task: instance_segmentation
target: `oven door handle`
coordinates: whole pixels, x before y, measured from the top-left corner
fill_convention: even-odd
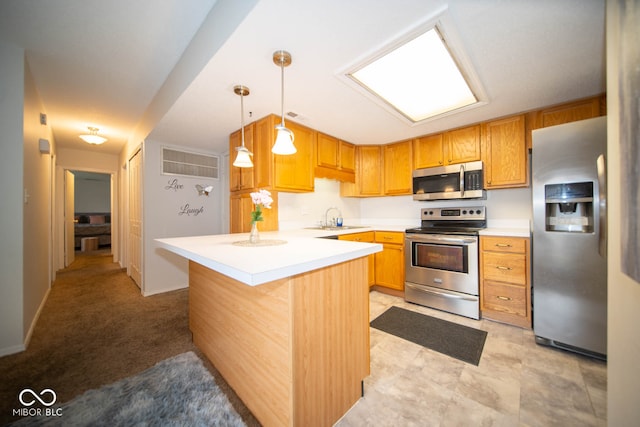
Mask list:
[[[458,237],[435,235],[413,235],[406,237],[409,242],[432,243],[445,243],[468,244],[472,244],[477,242],[477,238],[465,237]]]
[[[424,288],[407,282],[405,282],[405,286],[417,291],[425,293],[432,294],[446,298],[459,299],[467,301],[477,301],[477,297],[473,297],[469,296],[469,297],[462,295],[445,292],[441,292],[429,289]]]

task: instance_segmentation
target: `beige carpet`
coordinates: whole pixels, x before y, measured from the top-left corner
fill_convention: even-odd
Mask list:
[[[58,403],[65,402],[84,392],[138,373],[167,358],[189,351],[196,352],[247,425],[255,426],[259,424],[200,351],[193,345],[188,325],[188,290],[181,290],[144,298],[135,284],[117,264],[113,263],[111,255],[101,252],[87,254],[79,254],[71,266],[59,272],[35,329],[30,345],[25,352],[0,358],[0,426],[13,420],[12,409],[22,407],[18,400],[19,393],[24,389],[42,390],[48,388],[55,391]]]

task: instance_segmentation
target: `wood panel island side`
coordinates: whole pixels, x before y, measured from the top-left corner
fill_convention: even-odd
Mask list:
[[[266,426],[331,426],[345,414],[362,395],[362,380],[369,375],[369,342],[368,255],[382,250],[382,245],[314,238],[311,233],[262,232],[262,240],[287,241],[279,245],[249,247],[233,244],[247,239],[247,235],[239,234],[162,239],[155,240],[159,246],[189,259],[189,320],[194,342],[205,354],[260,422]]]

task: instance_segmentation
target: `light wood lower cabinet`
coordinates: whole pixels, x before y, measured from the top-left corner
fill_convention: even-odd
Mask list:
[[[480,236],[480,255],[481,309],[482,317],[530,329],[532,325],[531,302],[530,261],[530,239],[517,237]]]
[[[374,242],[374,231],[366,231],[368,232],[350,233],[352,234],[339,235],[338,238],[340,240],[355,241],[359,242],[372,243]],[[369,288],[375,284],[375,254],[368,255],[368,280]]]
[[[249,192],[239,194],[231,194],[230,199],[230,233],[248,233],[251,228],[251,212],[255,209]],[[264,231],[273,231],[278,230],[278,196],[276,192],[272,192],[273,203],[271,209],[262,209],[264,220],[258,223],[259,230]]]
[[[375,254],[375,284],[381,286],[397,290],[404,291],[404,233],[400,232],[375,231],[375,242],[383,244],[383,251]]]
[[[189,261],[189,325],[194,341],[263,426],[332,426],[361,398],[363,380],[370,374],[369,309],[368,287],[364,278],[367,267],[363,257],[255,286],[250,286],[194,262]]]

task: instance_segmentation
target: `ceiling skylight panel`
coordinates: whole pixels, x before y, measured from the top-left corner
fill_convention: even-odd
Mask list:
[[[350,74],[352,78],[415,123],[441,114],[477,103],[477,99],[435,27]]]

